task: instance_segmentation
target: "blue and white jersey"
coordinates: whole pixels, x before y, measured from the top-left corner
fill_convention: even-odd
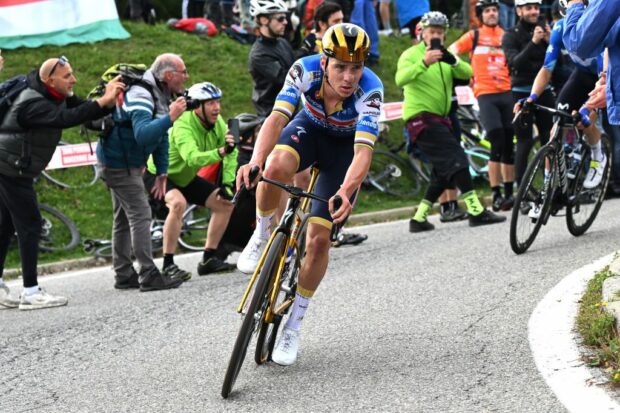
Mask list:
[[[365,67],[356,91],[339,105],[333,113],[326,114],[323,101],[324,73],[320,64],[321,55],[314,55],[298,59],[290,69],[283,88],[277,96],[273,110],[290,119],[301,101],[302,109],[311,121],[330,135],[343,136],[354,135],[354,145],[362,145],[373,148],[378,134],[378,120],[382,109],[384,90],[381,80],[369,69]]]
[[[602,68],[602,55],[597,57],[582,59],[575,54],[568,52],[565,47],[562,38],[564,27],[564,18],[555,23],[550,36],[549,45],[546,52],[544,63],[544,67],[548,70],[552,72],[556,65],[562,54],[568,54],[570,58],[578,69],[579,70],[593,74],[598,74]]]

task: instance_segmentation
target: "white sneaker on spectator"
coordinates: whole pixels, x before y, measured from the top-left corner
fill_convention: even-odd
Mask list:
[[[48,293],[43,289],[39,287],[39,290],[33,294],[28,294],[22,293],[20,298],[19,309],[22,310],[31,310],[48,308],[62,306],[67,305],[68,301],[67,297],[59,296],[55,296]]]
[[[410,34],[410,29],[406,27],[405,28],[401,28],[400,33],[402,35],[406,35]]]
[[[597,187],[600,183],[602,179],[607,160],[604,153],[601,161],[597,161],[593,160],[590,161],[590,167],[586,176],[583,183],[583,187],[587,189],[592,189]]]
[[[268,240],[261,240],[258,236],[258,232],[255,231],[252,235],[248,243],[242,252],[237,263],[237,267],[242,273],[253,274],[258,264],[261,255],[267,244]]]
[[[7,308],[17,308],[19,305],[19,300],[16,299],[10,296],[10,290],[7,285],[2,285],[0,288],[0,309]]]
[[[392,36],[394,33],[392,29],[388,29],[390,30],[380,30],[378,31],[379,35],[386,36]]]
[[[300,332],[284,327],[277,344],[272,353],[272,360],[276,363],[283,366],[288,366],[294,364],[296,360],[298,352],[299,336]]]

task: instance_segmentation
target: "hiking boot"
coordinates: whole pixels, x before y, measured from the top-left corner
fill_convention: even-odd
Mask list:
[[[12,297],[11,296],[9,287],[5,285],[0,287],[0,309],[7,308],[18,308],[20,301]]]
[[[165,277],[179,279],[183,281],[188,281],[192,276],[191,272],[184,270],[180,268],[175,264],[171,264],[162,269],[162,275]]]
[[[369,237],[365,234],[347,233],[342,233],[338,235],[337,240],[332,243],[332,247],[338,247],[344,245],[355,245],[359,244],[364,241]]]
[[[513,195],[511,195],[503,199],[503,203],[501,204],[500,209],[502,211],[509,211],[513,208],[514,204],[514,199]]]
[[[467,211],[457,207],[453,209],[451,208],[444,212],[440,212],[440,222],[445,223],[454,222],[462,220],[467,218]]]
[[[492,210],[493,212],[497,212],[501,210],[502,205],[505,201],[504,197],[500,196],[495,196],[492,203]]]
[[[272,361],[283,366],[293,365],[297,358],[299,342],[299,332],[288,328],[284,327],[282,331],[277,344],[272,353]]]
[[[235,269],[235,265],[225,262],[214,256],[203,262],[199,262],[197,268],[198,274],[202,276],[213,273],[224,272],[231,271]]]
[[[68,299],[62,296],[56,296],[49,294],[43,289],[39,287],[39,290],[33,294],[28,294],[22,293],[20,297],[19,310],[32,310],[56,307],[67,305]]]
[[[413,219],[410,219],[409,224],[409,232],[414,233],[420,232],[429,231],[434,229],[434,225],[425,220],[421,222],[418,221]]]
[[[140,285],[140,291],[145,292],[149,291],[162,290],[170,289],[179,287],[183,282],[183,280],[178,278],[173,278],[162,275],[162,274],[158,269],[154,267],[146,272],[141,272],[139,279]]]
[[[586,189],[592,189],[597,187],[601,182],[605,168],[607,163],[607,159],[604,154],[601,161],[590,160],[590,167],[587,173],[586,177],[583,182],[583,187]]]
[[[505,216],[498,215],[490,211],[485,209],[481,214],[475,216],[471,215],[469,217],[469,226],[473,227],[478,226],[493,224],[502,222],[506,220]]]
[[[115,281],[114,288],[119,289],[136,289],[140,287],[139,278],[138,274],[133,270],[131,276],[122,276],[118,274],[115,275]]]
[[[268,242],[268,240],[260,240],[256,231],[252,235],[248,243],[245,247],[240,256],[237,263],[237,267],[242,273],[253,274],[258,264],[260,257]]]

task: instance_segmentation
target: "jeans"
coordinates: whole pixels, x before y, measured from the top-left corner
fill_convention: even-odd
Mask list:
[[[504,4],[500,2],[499,15],[500,26],[505,30],[512,28],[515,24],[515,10],[514,6]]]
[[[353,10],[351,16],[351,23],[355,24],[363,28],[367,33],[371,42],[370,57],[374,59],[379,59],[379,39],[377,18],[374,6],[372,0],[355,0]]]

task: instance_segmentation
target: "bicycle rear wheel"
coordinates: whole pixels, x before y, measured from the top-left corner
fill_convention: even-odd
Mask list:
[[[252,335],[263,320],[265,311],[268,304],[269,293],[274,274],[278,263],[286,245],[286,236],[282,233],[277,233],[269,249],[255,285],[252,297],[243,318],[242,322],[228,365],[221,392],[222,398],[227,398],[232,390],[239,372],[244,361],[248,346],[250,342]]]
[[[65,251],[75,248],[79,244],[80,238],[78,229],[74,222],[61,212],[45,204],[39,204],[39,209],[42,218],[41,227],[41,234],[39,244],[39,249],[44,252]]]
[[[590,166],[590,148],[586,145],[582,145],[581,154],[581,158],[575,178],[571,184],[569,199],[567,207],[566,216],[567,227],[570,233],[575,236],[579,236],[585,233],[593,223],[602,205],[605,195],[610,177],[610,173],[612,162],[612,156],[610,148],[610,143],[607,137],[603,136],[601,142],[602,149],[607,161],[600,184],[596,187],[591,189],[587,189],[582,186]]]
[[[409,196],[414,196],[421,190],[421,180],[410,166],[407,161],[399,156],[388,151],[378,150],[374,150],[371,165],[367,177],[368,182],[375,188],[382,192],[398,197]]]
[[[178,242],[184,248],[191,251],[200,251],[204,250],[208,227],[211,216],[211,210],[208,208],[195,205],[190,205],[183,214],[183,223],[180,236]]]
[[[517,254],[524,253],[532,244],[543,223],[548,219],[555,186],[556,174],[556,168],[555,164],[556,158],[555,149],[551,146],[545,146],[538,151],[534,159],[529,165],[523,178],[515,200],[515,205],[512,212],[510,230],[510,244],[513,251]],[[551,167],[548,180],[544,178],[546,165]]]
[[[480,177],[488,181],[489,180],[488,171],[488,162],[490,158],[490,151],[487,149],[479,146],[475,146],[464,150],[469,164],[470,172],[473,178]]]
[[[47,170],[42,170],[42,175],[50,182],[64,189],[85,187],[93,185],[99,178],[99,171],[95,165],[87,165],[83,166],[77,166]],[[61,141],[58,146],[64,146],[69,145],[69,143]]]

